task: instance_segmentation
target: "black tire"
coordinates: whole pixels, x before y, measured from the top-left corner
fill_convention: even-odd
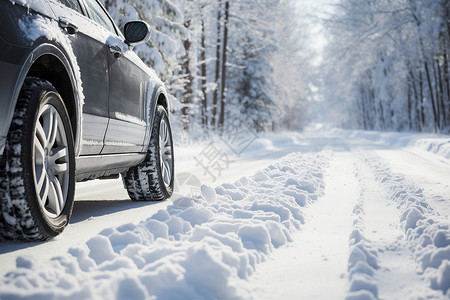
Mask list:
[[[61,233],[69,222],[73,206],[75,186],[75,161],[73,139],[68,113],[60,96],[54,87],[47,81],[33,77],[27,77],[22,87],[8,135],[5,150],[0,162],[0,235],[6,238],[28,240],[47,240]]]
[[[170,198],[173,192],[174,182],[174,162],[172,134],[167,112],[163,107],[158,105],[154,118],[151,138],[149,147],[145,161],[138,165],[130,169],[122,175],[124,184],[131,199],[135,201],[161,201]]]

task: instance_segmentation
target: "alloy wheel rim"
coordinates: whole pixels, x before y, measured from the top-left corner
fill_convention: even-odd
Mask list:
[[[166,187],[170,187],[173,169],[172,143],[170,136],[170,133],[168,125],[165,119],[162,119],[160,124],[159,133],[160,165],[161,175],[164,183]]]
[[[54,218],[60,215],[66,203],[69,187],[70,174],[68,141],[66,135],[63,121],[56,108],[49,104],[45,104],[39,111],[34,133],[33,144],[33,156],[34,160],[33,167],[33,171],[36,193],[40,205],[47,216]]]

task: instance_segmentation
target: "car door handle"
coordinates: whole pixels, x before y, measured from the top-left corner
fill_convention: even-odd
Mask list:
[[[78,31],[78,27],[74,24],[70,22],[69,21],[68,19],[61,17],[63,18],[59,18],[59,22],[58,22],[60,27],[64,29],[68,34],[72,35],[77,33]]]
[[[109,45],[110,54],[111,53],[113,54],[115,58],[117,58],[121,57],[123,52],[122,51],[121,47],[117,45]]]

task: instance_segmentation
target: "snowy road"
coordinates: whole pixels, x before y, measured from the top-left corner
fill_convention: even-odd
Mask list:
[[[192,145],[178,148],[177,165],[178,180],[177,195],[170,201],[159,203],[137,203],[129,201],[120,180],[78,184],[73,218],[70,225],[61,236],[47,243],[21,243],[3,242],[0,247],[0,299],[30,298],[37,299],[80,299],[84,298],[123,299],[129,297],[136,299],[298,299],[450,299],[450,138],[409,134],[370,133],[337,130],[327,131],[312,130],[303,134],[286,134],[256,139],[239,155],[228,154],[225,167],[218,173],[201,167],[198,160],[209,145]]]
[[[170,201],[145,203],[131,202],[123,185],[121,179],[113,180],[97,180],[77,184],[74,208],[70,224],[61,235],[46,243],[29,243],[3,242],[0,246],[0,273],[3,274],[16,268],[16,257],[23,255],[32,255],[44,259],[48,259],[67,252],[69,248],[88,240],[106,228],[119,226],[126,223],[145,220],[160,210],[166,208],[174,200],[184,196],[192,196],[191,188],[200,188],[201,183],[217,184],[236,181],[243,176],[250,176],[257,171],[265,167],[275,160],[295,150],[297,146],[295,139],[287,138],[288,142],[280,143],[277,147],[271,146],[269,151],[248,151],[245,158],[231,164],[221,177],[213,181],[195,161],[195,157],[204,149],[206,145],[191,145],[177,148],[175,152],[177,161],[176,170],[179,176],[175,194]],[[181,182],[185,178],[185,174],[196,180],[192,184]],[[265,148],[271,141],[262,141]],[[239,164],[238,169],[234,166]]]
[[[325,196],[309,207],[305,225],[297,234],[294,243],[276,252],[267,263],[261,265],[256,273],[249,281],[252,288],[258,295],[259,299],[355,299],[416,299],[423,298],[449,299],[443,293],[429,290],[430,282],[436,282],[434,287],[440,286],[443,290],[448,291],[450,282],[449,264],[450,256],[450,232],[448,227],[450,212],[450,166],[448,160],[419,149],[391,149],[391,145],[379,146],[369,143],[363,146],[357,139],[348,142],[348,150],[335,153],[326,181]],[[428,269],[430,277],[420,275],[424,270],[422,252],[418,254],[410,249],[420,247],[404,240],[417,233],[405,233],[405,227],[399,219],[404,210],[398,208],[393,200],[384,191],[393,188],[400,193],[407,192],[412,185],[419,191],[415,202],[422,202],[420,207],[435,208],[430,219],[443,226],[430,232],[439,232],[445,236],[440,247],[446,249],[434,257],[443,265],[440,275]],[[373,256],[373,260],[365,258],[370,268],[362,267],[350,268],[361,257],[349,258],[349,252],[353,254],[352,247],[348,247],[349,239],[351,244],[359,244],[364,249],[371,251],[367,257]],[[374,181],[373,172],[369,167],[375,163],[386,165],[386,169],[379,173],[382,183]],[[385,179],[394,174],[399,177],[395,185],[386,184]],[[429,246],[424,252],[435,254],[435,248]],[[363,243],[352,238],[363,235]],[[415,237],[419,242],[424,243],[425,237]]]
[[[145,220],[160,210],[166,208],[172,201],[181,197],[191,195],[191,185],[180,186],[171,201],[143,203],[131,202],[123,185],[121,179],[115,180],[98,180],[77,184],[74,208],[70,224],[61,235],[46,243],[27,243],[3,242],[0,246],[0,270],[2,274],[15,268],[17,256],[29,254],[41,258],[48,259],[66,252],[70,248],[91,238],[106,228],[119,226],[126,223]],[[258,156],[258,159],[249,159],[238,163],[241,168],[227,170],[225,176],[217,179],[214,183],[232,182],[245,175],[249,176],[258,170],[270,164],[274,160],[294,150],[278,149]],[[195,147],[193,149],[179,148],[177,152],[183,153],[182,160],[177,166],[177,174],[192,174],[196,180],[193,187],[200,187],[200,182],[209,182],[213,180],[207,176],[202,169],[197,167],[193,159],[203,148]]]

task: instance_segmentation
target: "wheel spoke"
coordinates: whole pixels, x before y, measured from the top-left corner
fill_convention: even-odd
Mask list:
[[[42,186],[43,182],[43,179],[46,175],[46,170],[44,165],[45,157],[45,151],[42,146],[37,136],[35,136],[34,139],[35,161],[35,173],[36,177],[37,189],[40,190]]]
[[[43,164],[46,155],[45,152],[44,148],[36,134],[34,139],[35,153],[35,158],[37,163],[42,164]]]
[[[36,170],[37,183],[37,187],[35,188],[39,191],[42,191],[43,186],[46,178],[47,178],[47,174],[46,169],[41,167],[41,168],[38,173],[38,170]]]
[[[168,185],[170,181],[169,171],[166,164],[164,162],[162,170],[162,174],[163,180],[166,185]]]
[[[160,169],[162,173],[164,170],[164,161],[162,156],[161,155],[160,162]]]
[[[163,180],[164,182],[167,186],[170,185],[171,178],[172,172],[172,160],[171,156],[167,156],[163,155],[163,157],[161,161],[161,168]]]
[[[59,128],[58,124],[59,120],[57,110],[52,107],[51,106],[49,113],[49,123],[50,125],[48,133],[48,142],[49,148],[52,148],[55,142],[58,132]]]
[[[50,190],[48,196],[48,201],[49,199],[48,205],[51,210],[57,215],[59,215],[64,204],[64,199],[61,187],[61,185],[57,177],[53,176],[52,177],[50,184]]]
[[[48,161],[48,165],[49,169],[51,169],[54,175],[58,175],[67,172],[68,168],[67,159],[67,148],[65,147],[58,147],[52,149],[52,154],[49,156]]]
[[[164,128],[165,124],[164,120],[161,120],[160,126],[159,135],[161,141],[164,141],[164,134],[165,136]]]
[[[50,212],[56,214],[57,210],[58,205],[59,206],[58,202],[57,195],[55,188],[54,183],[51,181],[49,185],[48,202],[46,207],[43,208]]]
[[[40,145],[41,143],[42,148],[45,148],[47,145],[47,139],[44,128],[40,122],[37,122],[36,125],[36,138],[38,139],[39,143]]]
[[[162,146],[165,147],[166,147],[168,138],[168,130],[166,122],[163,120],[161,121],[160,130],[160,139],[162,142]]]
[[[65,146],[61,146],[52,149],[52,153],[51,155],[52,159],[56,162],[58,160],[59,160],[63,159],[65,162],[67,154],[67,149]]]
[[[171,166],[169,161],[166,161],[165,166],[166,171],[167,175],[167,181],[165,182],[170,183],[171,171]]]
[[[166,122],[164,122],[164,142],[165,146],[167,146],[169,142],[169,136],[168,127]]]
[[[65,203],[65,199],[61,183],[57,177],[55,177],[54,180],[54,185],[57,193],[58,205],[57,215],[59,215],[64,207]]]
[[[61,163],[59,164],[55,164],[55,165],[52,169],[54,175],[59,175],[63,173],[67,172],[68,168],[68,164],[66,163]]]
[[[164,151],[165,145],[164,139],[160,134],[159,140],[159,144],[161,152],[162,151]]]
[[[44,179],[43,184],[40,190],[39,191],[40,198],[41,204],[44,208],[45,206],[49,192],[49,185],[50,187],[48,176],[45,176]]]

